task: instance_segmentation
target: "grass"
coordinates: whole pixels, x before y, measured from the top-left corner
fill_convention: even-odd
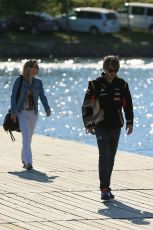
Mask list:
[[[82,47],[86,47],[85,48],[89,54],[92,49],[91,54],[95,50],[100,50],[106,53],[111,53],[112,51],[116,53],[120,53],[121,52],[124,56],[124,51],[128,55],[143,54],[147,55],[147,51],[151,57],[151,49],[153,52],[152,41],[153,37],[147,32],[143,32],[138,30],[126,31],[122,30],[118,33],[111,34],[105,34],[97,36],[92,36],[88,34],[78,33],[73,33],[71,32],[67,33],[63,32],[59,32],[52,34],[43,34],[33,35],[26,33],[14,33],[8,32],[3,34],[0,39],[0,46],[8,44],[16,44],[16,46],[21,45],[29,45],[33,44],[36,49],[40,47],[41,44],[48,45],[48,47],[52,45],[56,49],[61,47],[61,44],[70,44],[71,48],[73,46],[79,48],[77,49],[81,51]],[[95,51],[95,55],[97,54]]]
[[[1,39],[12,42],[16,42],[23,41],[21,42],[31,41],[35,41],[52,40],[60,42],[78,42],[82,43],[86,42],[95,43],[108,40],[114,40],[118,41],[122,43],[138,43],[142,41],[146,41],[151,42],[153,37],[147,32],[143,32],[138,30],[128,31],[121,30],[119,33],[115,33],[111,35],[107,34],[100,35],[98,36],[94,36],[94,37],[89,34],[85,33],[80,33],[68,32],[70,33],[63,32],[59,32],[52,34],[43,34],[33,35],[26,33],[22,33],[8,32],[1,35]]]

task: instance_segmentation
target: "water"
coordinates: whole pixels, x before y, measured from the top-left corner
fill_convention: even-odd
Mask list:
[[[98,59],[91,60],[70,60],[57,62],[57,61],[51,63],[46,61],[44,62],[40,62],[40,78],[42,79],[47,97],[52,110],[52,116],[49,118],[46,117],[41,102],[39,105],[39,120],[35,132],[41,134],[58,138],[77,141],[83,143],[94,145],[96,145],[95,136],[87,135],[84,130],[81,112],[81,107],[85,92],[87,88],[88,81],[100,76],[102,62]],[[123,150],[145,155],[153,156],[153,76],[153,59],[131,59],[121,60],[121,68],[118,75],[128,81],[133,99],[135,119],[133,135],[127,136],[125,130],[125,126],[122,130],[119,146],[119,150]],[[10,106],[10,95],[13,83],[18,73],[21,63],[22,62],[13,62],[10,60],[7,62],[0,62],[0,90],[1,94],[0,101],[0,125],[2,125],[5,113],[6,113]]]

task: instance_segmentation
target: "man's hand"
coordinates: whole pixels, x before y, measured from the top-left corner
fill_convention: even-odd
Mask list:
[[[127,135],[130,135],[133,131],[133,126],[128,124],[126,125]]]
[[[92,127],[86,129],[87,133],[94,134],[95,133],[95,129]]]

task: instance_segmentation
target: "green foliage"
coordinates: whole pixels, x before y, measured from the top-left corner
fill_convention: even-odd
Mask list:
[[[88,7],[86,6],[95,7],[100,7],[112,9],[116,10],[116,9],[121,7],[123,6],[125,2],[140,2],[149,3],[153,3],[153,0],[48,0],[48,4],[47,2],[46,7],[47,12],[49,12],[54,15],[61,13],[66,13],[66,12],[71,10],[74,7]]]
[[[49,13],[53,15],[56,15],[61,13],[65,13],[69,11],[74,7],[90,6],[91,7],[101,7],[113,9],[116,9],[122,6],[126,1],[129,2],[138,2],[149,3],[153,3],[153,0],[0,0],[0,11],[1,15],[12,14],[25,11],[27,10],[32,11],[39,11],[43,12],[44,11]]]
[[[18,13],[26,11],[35,11],[39,10],[37,11],[42,11],[43,7],[44,9],[44,4],[47,4],[48,0],[17,0],[0,0],[0,13],[4,15]]]

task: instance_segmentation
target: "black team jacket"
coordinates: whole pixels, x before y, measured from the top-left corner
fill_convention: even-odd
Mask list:
[[[107,129],[116,129],[120,128],[124,125],[123,110],[124,112],[126,121],[126,125],[129,124],[133,126],[133,121],[134,117],[133,112],[133,107],[131,95],[128,84],[124,79],[120,78],[117,75],[110,84],[105,78],[105,74],[103,73],[102,72],[102,76],[91,82],[94,84],[95,92],[90,81],[86,92],[82,108],[83,119],[85,127],[86,128],[87,128],[94,126],[93,124],[88,125],[88,127],[86,125],[86,121],[85,123],[86,116],[90,116],[92,112],[89,108],[85,108],[85,102],[91,100],[92,96],[92,95],[96,93],[96,95],[99,99],[102,110],[103,109],[104,113],[104,117],[103,121],[100,122],[95,126]]]

